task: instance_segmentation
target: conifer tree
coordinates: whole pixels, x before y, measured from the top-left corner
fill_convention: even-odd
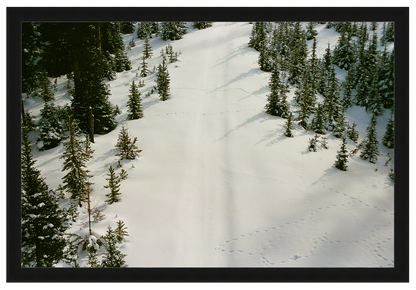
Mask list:
[[[86,186],[87,180],[90,176],[86,168],[86,164],[92,156],[92,151],[89,145],[82,147],[86,144],[80,140],[81,134],[76,122],[71,116],[68,116],[67,127],[70,134],[66,137],[66,141],[63,142],[64,152],[60,159],[64,159],[62,171],[69,171],[63,178],[63,189],[70,193],[72,199],[78,200],[79,204],[87,199],[87,190]]]
[[[124,34],[130,34],[134,33],[135,29],[134,24],[134,22],[121,22],[120,25],[120,32]]]
[[[145,37],[144,42],[143,58],[146,59],[152,58],[151,57],[153,53],[152,50],[152,46],[151,48],[148,37]]]
[[[327,80],[325,89],[323,93],[324,99],[323,108],[325,113],[327,125],[326,126],[328,130],[332,131],[335,127],[337,121],[342,113],[342,108],[339,93],[339,86],[335,71],[334,66],[332,65],[329,72],[329,75]]]
[[[34,167],[35,161],[31,153],[31,147],[27,130],[23,127],[22,134],[22,144],[21,161],[22,171],[21,204],[21,232],[22,236],[21,243],[21,252],[22,250],[21,263],[21,267],[52,267],[63,259],[66,242],[64,236],[66,231],[69,227],[69,219],[66,209],[60,207],[58,196],[52,191],[48,187],[41,175],[40,171]]]
[[[137,146],[134,144],[138,141],[136,136],[132,141],[129,134],[127,128],[123,125],[119,133],[117,143],[115,146],[119,151],[120,152],[115,155],[120,157],[120,160],[126,160],[124,159],[130,160],[134,159],[139,156],[139,153],[143,150],[139,150]]]
[[[312,90],[310,83],[310,76],[309,71],[305,70],[303,75],[302,82],[300,89],[295,92],[295,100],[299,108],[298,112],[298,116],[297,121],[298,119],[299,123],[297,123],[305,129],[308,129],[309,123],[309,118],[313,111],[315,106],[316,99],[315,95]]]
[[[60,121],[58,117],[58,111],[54,104],[45,103],[43,108],[40,113],[41,117],[38,124],[39,131],[38,142],[38,146],[40,150],[47,150],[58,146],[62,139],[63,129]]]
[[[292,112],[289,112],[288,117],[285,124],[286,130],[284,134],[285,136],[290,138],[294,136],[292,132],[292,130],[294,127],[293,122],[292,124],[293,115],[292,117]]]
[[[137,37],[140,39],[144,39],[150,37],[151,37],[152,31],[151,23],[149,22],[139,22],[137,26]]]
[[[386,132],[382,140],[383,145],[387,147],[388,148],[394,148],[394,121],[393,114],[386,125]]]
[[[122,253],[119,249],[118,245],[117,237],[114,230],[109,225],[105,236],[103,237],[105,250],[106,250],[102,257],[101,267],[106,268],[116,268],[123,267],[121,268],[127,267],[125,260],[126,255]]]
[[[338,169],[344,171],[348,170],[347,169],[348,156],[348,152],[346,148],[346,139],[344,136],[342,139],[342,144],[340,150],[338,152],[334,166]]]
[[[377,134],[376,130],[377,120],[376,116],[373,116],[369,125],[367,129],[367,133],[366,137],[363,142],[362,146],[362,150],[360,156],[362,159],[367,160],[372,163],[376,163],[379,154]]]
[[[160,100],[164,101],[168,100],[170,96],[170,82],[169,73],[166,65],[165,60],[164,58],[161,64],[159,64],[156,79],[156,87],[159,94]]]
[[[314,137],[309,139],[309,141],[308,150],[312,152],[317,152],[317,144],[318,140],[318,136],[317,133]]]
[[[128,113],[127,119],[130,120],[138,119],[143,117],[143,111],[141,103],[141,97],[140,99],[141,94],[136,85],[135,84],[134,79],[130,88],[129,100],[128,100],[127,104],[129,115]]]
[[[357,130],[356,129],[357,124],[354,121],[353,124],[348,130],[347,134],[348,138],[349,138],[355,143],[357,143],[359,136],[359,134]]]
[[[315,114],[314,118],[312,119],[310,129],[319,134],[324,134],[326,133],[325,126],[325,117],[323,109],[323,106],[320,104],[318,104]]]
[[[162,40],[177,40],[182,39],[182,36],[187,33],[185,22],[164,22],[161,24],[161,28],[160,35]]]
[[[106,194],[107,199],[105,202],[109,204],[115,203],[121,200],[119,196],[121,195],[120,188],[120,178],[116,176],[115,172],[112,166],[110,166],[108,175],[109,177],[105,179],[108,181],[108,185],[105,185],[104,188],[108,188],[110,189],[110,193]]]
[[[300,86],[302,82],[302,77],[306,68],[307,50],[307,46],[305,32],[302,28],[300,22],[296,22],[290,37],[291,37],[291,42],[289,43],[290,47],[290,64],[288,68],[289,75],[288,80],[289,83],[295,86]]]
[[[253,48],[257,51],[261,51],[261,49],[265,46],[266,42],[267,33],[266,26],[267,26],[266,22],[255,22],[253,25],[250,39],[248,45],[248,46]]]
[[[198,30],[205,29],[211,27],[213,22],[193,22],[193,28],[198,29]]]
[[[306,27],[306,40],[309,40],[316,39],[318,32],[314,29],[317,23],[315,22],[308,22],[307,26]]]
[[[338,138],[340,138],[346,135],[348,126],[347,121],[343,112],[339,112],[336,119],[335,120],[334,125],[332,129],[333,135]]]
[[[386,109],[393,109],[394,105],[394,51],[389,54],[386,47],[380,57],[378,64],[377,87],[377,91],[379,95],[379,101],[382,107]]]
[[[50,78],[48,77],[46,72],[41,72],[39,76],[40,80],[40,90],[39,94],[43,101],[46,103],[51,101],[54,100],[54,93],[52,88],[52,84]]]
[[[115,234],[118,242],[121,243],[123,241],[124,237],[129,236],[127,231],[127,227],[125,225],[124,221],[120,220],[117,223],[117,228],[115,230]]]
[[[280,78],[280,74],[279,70],[275,69],[272,73],[269,83],[269,85],[271,92],[268,96],[268,103],[265,108],[267,113],[271,115],[287,118],[289,109],[289,105],[286,100],[288,91],[287,85]]]
[[[145,60],[147,59],[143,57],[142,56],[142,61],[141,65],[139,69],[140,69],[140,76],[143,77],[147,77],[149,72],[147,64]]]
[[[317,42],[316,38],[313,38],[312,50],[312,54],[310,59],[309,62],[309,71],[310,75],[311,89],[314,95],[317,93],[319,76],[319,61],[317,57]]]

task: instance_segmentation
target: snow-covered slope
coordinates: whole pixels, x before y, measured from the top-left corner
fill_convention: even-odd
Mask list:
[[[348,171],[339,171],[333,167],[342,140],[328,135],[329,149],[320,149],[316,152],[307,152],[308,141],[314,134],[296,126],[293,139],[283,136],[285,120],[264,113],[267,101],[269,73],[260,71],[257,64],[258,53],[247,46],[252,27],[249,23],[214,23],[213,27],[201,31],[190,29],[181,41],[165,42],[156,37],[149,40],[154,53],[148,64],[151,69],[161,62],[160,50],[170,43],[175,51],[181,52],[178,61],[168,66],[171,79],[171,99],[162,103],[156,94],[144,97],[154,85],[156,72],[145,78],[137,77],[144,42],[136,40],[136,46],[127,52],[134,68],[130,71],[119,73],[116,80],[109,82],[111,89],[110,101],[122,110],[117,129],[106,135],[95,135],[94,156],[87,166],[93,176],[93,206],[104,210],[105,219],[93,225],[93,231],[99,235],[104,234],[108,224],[114,227],[117,220],[125,221],[129,235],[121,250],[126,254],[126,262],[131,267],[185,266],[198,267],[220,266],[273,267],[394,267],[393,213],[394,185],[387,175],[389,167],[384,166],[389,151],[381,145],[381,155],[375,165],[356,157],[349,158]],[[115,145],[121,125],[126,125],[142,151],[138,160],[122,162],[129,176],[121,184],[121,202],[105,205],[108,165],[117,166]],[[44,152],[33,151],[38,166],[50,187],[58,187],[63,175],[61,155],[64,149],[60,146]],[[146,85],[141,90],[145,118],[126,122],[129,89],[132,80],[144,80]],[[357,122],[361,140],[371,117],[361,108],[353,107],[347,113],[348,120]],[[68,101],[69,97],[64,88],[66,80],[61,78],[55,102],[61,104]],[[73,231],[86,235],[86,209],[81,209],[80,217]],[[336,44],[337,34],[332,30],[322,29],[326,38],[317,42]],[[42,106],[40,101],[32,101],[25,105],[32,114],[38,114]],[[389,116],[387,112],[378,121],[380,141]],[[124,36],[126,45],[135,34]],[[354,149],[356,145],[349,141],[348,150]],[[85,254],[80,265],[87,265]]]

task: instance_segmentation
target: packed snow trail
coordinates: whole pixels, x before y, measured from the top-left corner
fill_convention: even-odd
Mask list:
[[[232,266],[257,267],[394,267],[394,210],[394,186],[387,175],[389,168],[384,165],[388,158],[386,151],[382,149],[378,164],[374,165],[357,157],[349,158],[348,169],[345,173],[332,167],[342,141],[327,134],[329,149],[318,148],[318,152],[306,151],[308,141],[314,134],[296,126],[293,139],[283,136],[285,120],[268,115],[263,111],[267,101],[269,74],[258,69],[258,53],[247,46],[252,27],[249,23],[214,23],[213,27],[199,31],[191,29],[181,40],[168,42],[152,37],[153,57],[149,61],[149,68],[161,63],[160,50],[170,42],[175,52],[181,51],[179,61],[168,65],[171,82],[171,99],[162,103],[156,95],[144,96],[154,84],[155,73],[145,78],[146,86],[141,89],[145,118],[126,122],[128,91],[132,80],[143,80],[136,75],[141,59],[143,40],[128,52],[134,69],[116,75],[117,79],[111,82],[111,102],[118,105],[123,113],[118,117],[119,125],[113,132],[96,137],[94,159],[87,164],[94,180],[94,205],[105,211],[106,219],[92,226],[95,233],[104,235],[108,224],[121,220],[125,221],[129,235],[121,250],[126,254],[126,262],[131,267],[223,267]],[[105,206],[105,184],[109,165],[118,168],[115,146],[119,130],[122,125],[126,125],[142,151],[137,160],[121,162],[129,177],[121,183],[121,202]],[[51,185],[56,187],[61,177],[59,157],[63,146],[37,154],[38,164]],[[348,120],[357,122],[361,140],[365,135],[365,129],[370,119],[362,108],[352,108],[347,113]],[[378,124],[382,131],[388,116],[383,116]],[[349,141],[348,150],[354,149],[356,145]],[[131,36],[125,36],[125,42],[131,41]],[[79,218],[87,218],[84,210]],[[288,100],[294,96],[292,89]],[[81,225],[80,232],[86,231]]]

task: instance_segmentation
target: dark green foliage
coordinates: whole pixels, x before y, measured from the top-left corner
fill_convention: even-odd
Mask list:
[[[28,132],[34,131],[37,127],[35,121],[34,122],[34,118],[27,110],[23,112],[22,119],[22,127],[25,127]]]
[[[372,163],[376,163],[379,153],[378,145],[379,143],[377,137],[376,127],[377,123],[377,117],[373,116],[369,125],[367,129],[367,133],[366,137],[363,142],[360,157],[365,160],[367,160]]]
[[[394,109],[394,50],[390,55],[385,47],[383,52],[380,56],[378,63],[377,85],[377,92],[379,95],[379,107],[383,107],[386,109]]]
[[[395,36],[394,27],[394,22],[389,22],[387,25],[386,30],[384,35],[383,33],[384,41],[387,42],[394,42],[394,34]]]
[[[70,115],[67,121],[67,127],[70,134],[66,137],[66,141],[63,142],[64,152],[60,159],[64,159],[62,171],[69,171],[63,178],[63,189],[70,193],[72,199],[78,200],[79,204],[87,199],[87,189],[86,184],[89,177],[91,177],[86,169],[86,164],[92,156],[93,152],[89,143],[89,139],[84,142],[80,140],[81,134],[76,122]]]
[[[124,34],[131,34],[135,32],[135,29],[134,22],[121,22],[120,25],[120,32]]]
[[[267,28],[266,29],[267,23],[265,22],[255,22],[253,25],[251,36],[249,41],[248,46],[253,48],[258,51],[261,51],[263,47],[264,48],[266,44],[266,40]]]
[[[311,122],[310,129],[319,134],[324,134],[326,133],[325,124],[325,117],[323,109],[323,106],[320,104],[318,104],[318,106],[316,110],[315,115]]]
[[[117,223],[117,228],[115,230],[115,234],[118,242],[121,243],[123,241],[124,237],[129,236],[127,231],[127,227],[125,225],[124,221],[120,220]]]
[[[288,117],[286,121],[286,126],[285,124],[286,130],[284,134],[287,137],[294,137],[293,133],[292,132],[292,128],[293,130],[294,126],[292,122],[293,117],[291,112],[289,112]]]
[[[151,48],[148,37],[145,37],[144,42],[143,57],[144,59],[148,59],[151,58],[152,54],[153,54],[152,50],[152,46]]]
[[[302,28],[300,22],[296,22],[292,31],[290,35],[290,40],[289,44],[290,50],[290,54],[289,58],[290,60],[290,64],[288,70],[289,75],[288,80],[289,83],[295,86],[301,86],[303,76],[306,69],[307,49],[306,37],[305,32]]]
[[[306,27],[306,40],[309,40],[316,39],[316,35],[318,34],[316,30],[314,29],[317,23],[315,22],[309,22]]]
[[[347,169],[348,156],[348,152],[346,148],[346,139],[344,136],[342,139],[342,144],[340,149],[338,152],[334,166],[338,169],[344,171],[348,170]]]
[[[271,92],[268,96],[268,103],[265,108],[266,108],[266,113],[272,115],[281,117],[286,118],[288,117],[289,107],[289,103],[288,105],[287,100],[288,86],[280,78],[280,73],[276,68],[272,74],[269,83],[269,85]]]
[[[40,171],[34,167],[35,161],[32,156],[30,143],[27,130],[23,129],[22,134],[22,150],[21,154],[22,176],[21,199],[21,232],[22,236],[21,243],[21,252],[22,250],[21,263],[21,267],[52,267],[57,263],[63,259],[66,242],[64,234],[69,226],[67,211],[59,206],[59,199],[55,192],[50,190],[41,175]]]
[[[54,92],[52,83],[50,79],[45,72],[43,72],[39,74],[40,90],[38,94],[40,94],[39,95],[45,103],[54,100]]]
[[[22,32],[21,36],[22,54],[22,88],[22,93],[29,95],[36,90],[38,86],[37,82],[39,66],[37,63],[40,51],[39,48],[39,33],[37,29],[38,24],[31,22],[22,22],[21,26]]]
[[[118,50],[115,55],[114,60],[113,67],[116,72],[120,72],[127,71],[132,69],[131,62],[128,58],[127,55],[126,51],[122,50]]]
[[[164,59],[163,59],[162,63],[158,65],[156,80],[156,87],[159,94],[160,99],[163,101],[169,100],[170,96],[170,80],[169,73],[167,69],[167,66]]]
[[[348,123],[345,117],[344,113],[341,112],[340,111],[335,120],[334,125],[332,129],[333,135],[338,138],[344,137],[346,135],[347,131]]]
[[[388,122],[386,128],[386,132],[382,140],[383,145],[387,147],[388,148],[394,148],[394,120],[393,115]]]
[[[317,148],[318,138],[319,138],[317,134],[314,137],[309,139],[309,143],[307,144],[309,144],[307,150],[313,152],[317,152]]]
[[[347,26],[340,31],[340,37],[338,43],[333,52],[333,59],[334,57],[333,63],[339,67],[343,69],[349,70],[355,61],[355,50],[352,42],[351,27],[351,23],[347,21]]]
[[[334,67],[331,66],[326,84],[323,92],[324,100],[323,108],[326,117],[327,129],[331,131],[336,127],[336,124],[341,116],[342,112],[342,107],[340,99],[339,90],[339,86]]]
[[[126,171],[123,169],[122,168],[119,175],[119,179],[122,180],[123,180],[127,179],[128,175]]]
[[[349,138],[355,143],[357,143],[359,136],[359,134],[357,130],[356,129],[357,124],[354,121],[353,124],[351,127],[349,127],[347,134],[348,138]]]
[[[143,77],[147,77],[149,73],[148,66],[145,60],[147,59],[144,57],[142,57],[142,62],[140,68],[139,67],[140,72],[140,76]]]
[[[193,28],[198,29],[198,30],[205,29],[211,27],[213,22],[193,22]]]
[[[134,82],[133,80],[130,90],[129,99],[127,103],[128,110],[129,114],[128,113],[127,119],[130,120],[138,119],[143,117],[143,111],[141,103],[141,97],[140,99],[141,94]]]
[[[41,111],[41,117],[38,124],[39,130],[38,142],[38,146],[40,150],[47,150],[55,147],[59,145],[62,139],[63,129],[60,121],[58,117],[58,110],[53,104],[45,103],[44,107]]]
[[[105,179],[108,181],[108,185],[105,185],[104,188],[108,188],[110,189],[110,193],[106,194],[107,199],[105,202],[109,204],[115,203],[121,200],[119,196],[121,195],[120,188],[120,178],[116,176],[115,172],[112,166],[110,166],[108,175],[109,177]]]
[[[172,45],[168,44],[166,48],[166,54],[169,59],[169,63],[172,63],[177,61],[178,59],[178,53],[173,51],[173,49]]]
[[[139,22],[137,28],[137,36],[139,39],[152,38],[152,34],[157,33],[159,29],[158,24],[157,22]]]
[[[101,267],[106,268],[112,268],[127,267],[125,260],[126,255],[122,253],[119,249],[117,237],[116,233],[112,229],[110,225],[107,230],[106,235],[102,238],[104,242],[105,252],[102,257]]]
[[[316,97],[312,89],[310,81],[310,75],[307,70],[304,73],[302,80],[302,83],[299,89],[295,93],[295,100],[298,107],[299,107],[297,120],[300,121],[297,123],[305,129],[308,129],[309,125],[309,118],[314,110],[316,99]]]
[[[177,40],[182,39],[182,36],[187,33],[185,22],[162,22],[161,27],[160,35],[162,40]]]
[[[120,161],[125,159],[130,160],[134,159],[139,156],[139,153],[143,150],[139,150],[137,146],[134,144],[138,141],[136,136],[132,141],[131,139],[128,132],[127,128],[123,125],[119,133],[117,143],[115,147],[118,149],[119,153],[115,155],[120,157]]]

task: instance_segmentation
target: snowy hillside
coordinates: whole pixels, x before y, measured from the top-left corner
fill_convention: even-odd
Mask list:
[[[119,220],[124,220],[129,235],[121,248],[129,267],[375,267],[394,267],[394,184],[388,176],[390,167],[385,164],[394,151],[380,145],[390,116],[389,110],[378,118],[378,135],[381,153],[375,165],[358,157],[349,157],[348,171],[340,171],[333,166],[342,141],[327,133],[329,149],[319,148],[317,152],[307,151],[308,140],[316,134],[295,125],[294,138],[284,137],[286,120],[265,113],[271,73],[260,71],[258,63],[258,52],[248,46],[252,25],[248,23],[214,23],[212,27],[201,30],[189,28],[182,40],[164,41],[157,37],[149,39],[154,53],[148,61],[151,74],[145,78],[138,76],[144,41],[135,39],[136,43],[127,53],[134,69],[117,74],[115,81],[107,81],[111,89],[110,102],[121,109],[116,129],[105,135],[95,135],[94,156],[86,165],[93,177],[92,206],[103,210],[105,218],[91,227],[95,234],[104,235],[108,225],[114,227]],[[104,203],[109,189],[104,188],[110,164],[119,172],[115,146],[120,129],[125,124],[132,136],[138,138],[137,146],[142,150],[138,159],[121,162],[129,177],[121,182],[121,201],[110,205]],[[156,93],[146,96],[155,85],[156,73],[152,68],[161,62],[160,51],[170,43],[176,52],[181,52],[178,61],[168,65],[171,82],[171,99],[162,103]],[[33,154],[38,168],[51,188],[57,188],[63,176],[61,156],[64,150],[62,144],[52,149],[40,152],[33,145]],[[127,103],[130,85],[134,79],[136,83],[144,80],[145,86],[140,88],[145,118],[127,122]],[[346,113],[349,123],[356,122],[361,141],[372,116],[361,107],[352,106]],[[318,25],[318,57],[322,57],[327,44],[335,45],[339,35],[333,30]],[[67,78],[61,77],[58,81],[55,105],[63,105],[71,100],[66,88]],[[81,208],[79,217],[71,231],[85,236],[88,231],[87,209]],[[25,108],[38,118],[44,103],[39,98],[26,101]],[[122,36],[126,46],[137,35],[133,34]],[[82,267],[87,265],[86,252],[80,254]],[[347,150],[353,150],[357,145],[348,139]],[[295,90],[291,88],[288,101],[292,104]],[[343,70],[337,70],[339,77],[343,78]]]

